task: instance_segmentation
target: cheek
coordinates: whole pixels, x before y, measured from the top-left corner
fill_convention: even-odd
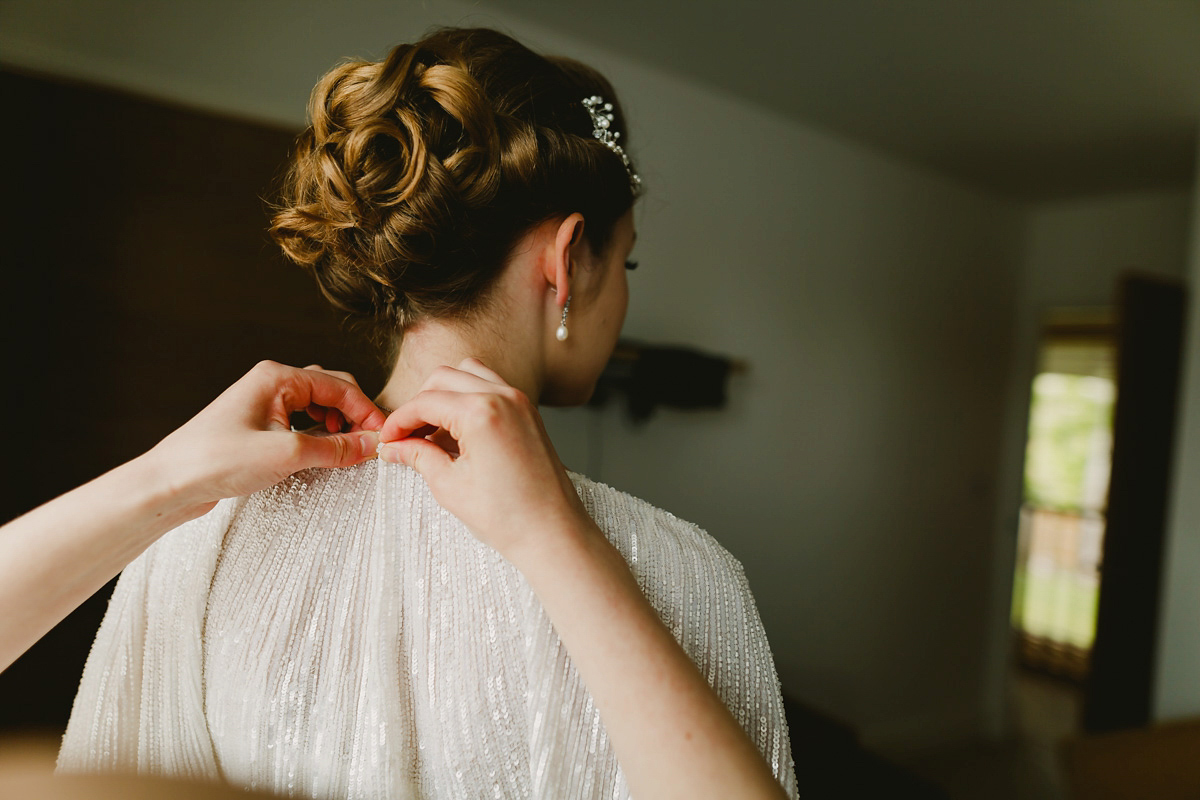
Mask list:
[[[622,289],[622,298],[620,310],[620,318],[623,323],[627,313],[629,302],[630,294],[626,277],[623,273],[622,275],[621,281]]]
[[[622,264],[621,271],[616,279],[617,286],[616,296],[616,315],[619,321],[623,321],[628,307],[629,297],[629,291],[627,279],[623,265]]]

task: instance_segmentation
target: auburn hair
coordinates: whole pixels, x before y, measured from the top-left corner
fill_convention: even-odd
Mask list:
[[[479,310],[517,242],[534,224],[579,211],[585,218],[584,237],[596,255],[605,252],[617,220],[632,206],[637,193],[619,156],[592,136],[593,123],[581,100],[595,94],[613,104],[614,124],[627,150],[629,133],[612,85],[594,69],[568,58],[538,55],[502,32],[484,28],[436,28],[417,43],[397,45],[382,62],[348,61],[329,71],[315,86],[309,104],[310,125],[298,136],[269,232],[288,257],[312,273],[325,297],[350,320],[364,324],[382,345],[423,317],[461,317]]]

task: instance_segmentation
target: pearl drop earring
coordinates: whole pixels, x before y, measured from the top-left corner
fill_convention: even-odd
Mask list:
[[[566,321],[571,299],[569,294],[563,310],[560,324],[555,334],[558,341],[565,341],[568,337],[569,333],[567,328]]]

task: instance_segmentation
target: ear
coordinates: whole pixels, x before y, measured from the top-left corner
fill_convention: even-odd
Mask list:
[[[584,216],[576,211],[563,219],[555,231],[551,256],[543,262],[546,283],[555,288],[557,305],[561,309],[565,304],[571,290],[572,281],[578,273],[578,265],[574,263],[580,256],[583,243]]]

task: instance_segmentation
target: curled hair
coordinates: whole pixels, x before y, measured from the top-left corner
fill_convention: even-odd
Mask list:
[[[635,201],[635,192],[620,158],[592,136],[592,121],[581,100],[596,93],[614,105],[615,123],[627,148],[629,131],[610,83],[592,68],[567,58],[540,56],[504,34],[489,29],[440,28],[413,44],[398,45],[381,62],[353,61],[334,68],[314,87],[309,106],[310,125],[297,140],[269,232],[289,258],[311,271],[325,297],[351,320],[366,324],[382,343],[426,316],[461,317],[478,310],[516,243],[533,225],[561,214],[583,213],[585,239],[597,255],[607,248],[615,223]]]

